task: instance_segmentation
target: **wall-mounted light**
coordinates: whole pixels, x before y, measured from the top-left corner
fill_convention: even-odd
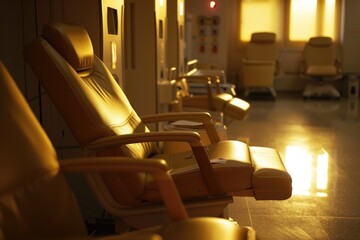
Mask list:
[[[215,9],[216,8],[218,4],[217,5],[217,1],[210,1],[209,4],[210,9]]]

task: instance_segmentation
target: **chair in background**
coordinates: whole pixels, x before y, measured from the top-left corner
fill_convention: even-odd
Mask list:
[[[185,78],[186,76],[193,77],[200,76],[205,77],[209,77],[213,79],[218,79],[219,83],[218,82],[220,92],[231,94],[236,97],[235,85],[227,82],[226,74],[224,69],[222,69],[217,66],[213,64],[199,63],[198,59],[194,59],[186,62],[186,72],[185,76],[180,76]],[[189,92],[195,95],[200,94],[204,94],[207,92],[207,88],[201,83],[191,82],[189,85]],[[215,91],[215,86],[211,86],[214,93]]]
[[[159,159],[141,159],[135,160],[123,157],[111,157],[71,159],[58,161],[55,150],[6,68],[0,60],[0,129],[2,134],[7,137],[6,141],[0,141],[0,235],[0,239],[88,239],[84,222],[74,195],[67,183],[63,173],[78,173],[87,174],[123,172],[149,172],[154,176],[166,206],[171,220],[163,226],[112,236],[97,239],[172,239],[249,239],[255,239],[255,231],[249,227],[240,227],[234,223],[224,219],[206,217],[189,219],[173,182],[169,174],[166,163]]]
[[[274,99],[276,98],[276,92],[273,86],[274,84],[274,78],[279,70],[278,51],[278,47],[276,41],[276,34],[269,32],[256,32],[251,35],[251,39],[246,49],[245,57],[242,62],[242,75],[243,85],[245,92],[244,94],[246,99],[250,98],[263,97]]]
[[[102,156],[126,156],[134,159],[153,158],[164,159],[170,167],[170,173],[190,216],[219,216],[227,205],[232,201],[232,196],[252,196],[259,200],[279,200],[288,199],[292,194],[291,178],[286,170],[280,157],[275,149],[263,147],[250,147],[243,142],[232,140],[220,141],[210,114],[199,112],[164,113],[138,117],[122,90],[101,60],[93,54],[91,41],[85,29],[79,26],[61,23],[53,23],[44,26],[43,35],[38,37],[24,49],[24,56],[26,61],[34,71],[52,101],[64,118],[87,157]],[[161,213],[161,197],[153,177],[144,173],[120,173],[118,174],[102,174],[88,178],[89,183],[98,199],[109,213],[120,218],[127,223],[136,228],[157,224],[167,221]],[[177,131],[150,132],[146,124],[180,120],[199,121],[201,129],[205,129],[212,144],[205,148],[199,134],[195,132]],[[156,143],[165,141],[177,141],[188,142],[192,151],[164,154]],[[110,192],[111,196],[105,196],[104,191]]]
[[[228,117],[239,120],[243,120],[248,114],[250,109],[250,105],[248,102],[241,99],[229,93],[220,91],[220,81],[219,77],[201,76],[183,76],[176,79],[178,90],[178,97],[181,108],[178,110],[183,112],[183,108],[187,109],[191,108],[217,112],[220,114],[220,122],[224,123],[223,117]],[[196,83],[202,86],[206,89],[206,94],[191,94],[189,89],[190,89],[189,83]]]
[[[304,48],[303,57],[303,62],[301,72],[302,76],[307,79],[315,80],[315,84],[307,84],[303,92],[303,96],[305,99],[310,98],[331,98],[336,99],[340,98],[340,93],[331,82],[333,82],[342,78],[340,61],[339,61],[336,48],[331,37],[319,36],[317,37],[313,37],[309,39]]]

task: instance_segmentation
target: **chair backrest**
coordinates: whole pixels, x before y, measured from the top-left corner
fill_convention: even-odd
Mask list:
[[[256,32],[251,35],[251,40],[248,45],[247,47],[246,54],[246,59],[252,60],[267,61],[276,61],[278,58],[278,47],[276,41],[276,34],[271,32]]]
[[[26,48],[24,52],[25,59],[37,75],[39,80],[71,129],[80,145],[84,146],[93,140],[109,136],[149,131],[131,106],[126,96],[105,65],[94,53],[91,41],[85,29],[79,26],[61,23],[52,23],[44,26],[42,35]],[[151,143],[133,144],[113,150],[122,155],[140,158],[146,157],[156,151],[156,145]]]
[[[317,37],[313,37],[309,39],[304,48],[304,58],[305,64],[306,66],[317,65],[328,65],[332,66],[336,64],[336,62],[337,56],[335,47],[333,43],[332,38],[323,36],[319,36]]]
[[[50,239],[74,236],[86,236],[86,231],[83,220],[74,196],[63,175],[59,174],[59,165],[55,151],[51,143],[27,104],[21,93],[4,65],[0,62],[0,129],[2,136],[0,143],[0,239]]]
[[[33,70],[52,101],[68,125],[78,142],[82,147],[97,139],[125,134],[129,134],[149,131],[134,110],[122,90],[105,65],[98,57],[94,55],[91,41],[85,29],[76,25],[61,23],[51,23],[44,26],[42,34],[24,49],[24,58]],[[114,197],[119,203],[128,204],[133,204],[140,201],[139,196],[143,194],[145,183],[145,175],[140,173],[124,173],[120,175],[104,175],[103,177],[110,190],[113,189],[113,193],[122,192]],[[158,152],[156,143],[134,143],[107,149],[106,152],[97,153],[99,155],[106,155],[127,156],[135,158],[145,158]]]

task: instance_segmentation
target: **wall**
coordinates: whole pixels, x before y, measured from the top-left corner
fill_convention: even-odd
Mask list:
[[[359,21],[360,1],[356,0],[346,0],[344,6],[345,4],[344,11],[345,13],[344,18],[343,41],[342,50],[342,54],[343,68],[344,72],[351,72],[359,74],[360,72],[360,60],[359,62],[360,54],[360,26]]]
[[[228,63],[227,64],[228,34],[228,16],[227,12],[228,8],[228,1],[217,1],[219,5],[214,9],[210,9],[208,0],[198,0],[194,1],[186,1],[185,4],[186,28],[189,28],[186,30],[187,50],[187,60],[198,59],[200,63],[209,63],[214,64],[223,69],[227,69]],[[201,36],[200,32],[199,17],[204,16],[210,21],[210,17],[219,16],[219,24],[215,26],[210,23],[205,23],[204,27],[205,31],[204,36]],[[205,51],[203,54],[199,50],[199,43],[204,43]],[[217,45],[217,51],[215,54],[212,50],[213,45]],[[213,28],[218,32],[214,37],[212,33]]]

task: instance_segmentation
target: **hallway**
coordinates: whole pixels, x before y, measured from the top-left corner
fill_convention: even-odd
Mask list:
[[[299,96],[279,96],[276,101],[250,101],[252,108],[247,119],[241,122],[233,120],[228,127],[228,139],[248,139],[250,145],[273,147],[277,149],[293,179],[293,196],[287,201],[257,201],[252,198],[236,198],[233,204],[229,206],[229,217],[240,224],[254,227],[257,233],[258,238],[262,240],[269,239],[314,239],[351,240],[360,239],[360,142],[360,110],[358,101],[345,99],[338,101],[305,101]]]

